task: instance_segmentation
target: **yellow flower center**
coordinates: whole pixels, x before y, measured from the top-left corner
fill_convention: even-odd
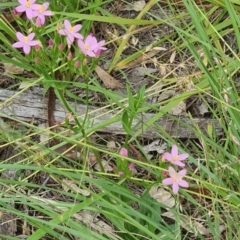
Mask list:
[[[89,44],[85,44],[85,49],[88,50],[89,50],[90,47]]]
[[[69,29],[69,30],[71,33],[75,31],[75,25],[73,28],[72,25]]]
[[[174,156],[173,156],[172,160],[173,158],[173,161],[177,161],[179,157],[178,156],[178,155]]]
[[[40,13],[44,12],[44,8],[45,7],[41,6],[39,8],[39,13]]]
[[[28,37],[24,37],[24,43],[28,43]]]
[[[29,0],[30,1],[26,1],[26,6],[29,7],[31,6],[31,1]]]
[[[182,178],[180,177],[174,176],[173,179],[174,182],[178,182],[182,180]]]

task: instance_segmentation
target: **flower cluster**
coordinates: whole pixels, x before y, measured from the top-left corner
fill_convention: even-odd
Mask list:
[[[170,177],[163,180],[162,183],[165,185],[172,185],[172,189],[174,194],[177,194],[179,190],[179,186],[182,187],[186,188],[190,186],[189,185],[185,180],[181,179],[186,175],[187,171],[186,169],[183,169],[178,172],[176,172],[174,168],[170,166],[169,167],[169,173]],[[163,159],[168,161],[172,164],[177,166],[184,167],[185,165],[182,161],[187,159],[188,158],[188,154],[187,153],[181,154],[178,153],[178,149],[176,145],[173,145],[171,151],[171,153],[165,152],[163,155]]]
[[[58,26],[58,34],[66,37],[67,44],[69,48],[70,48],[76,38],[80,51],[86,56],[93,57],[99,57],[101,52],[108,48],[104,48],[105,40],[98,42],[96,38],[90,33],[85,39],[79,32],[83,26],[81,24],[77,24],[73,27],[69,20],[64,20],[63,27],[59,28]],[[19,4],[21,4],[14,9],[14,13],[21,13],[25,12],[28,19],[31,20],[36,19],[35,24],[38,28],[46,23],[46,16],[51,16],[55,14],[52,11],[48,10],[49,4],[48,2],[41,4],[35,4],[36,0],[18,0]],[[32,46],[38,49],[41,45],[41,42],[38,40],[34,40],[35,33],[30,33],[27,37],[18,31],[16,34],[18,41],[12,45],[15,48],[23,48],[24,54],[29,54]],[[53,40],[50,40],[49,47],[53,47]],[[62,50],[63,48],[60,43],[59,50]],[[72,55],[68,56],[68,60],[72,58]],[[80,65],[76,63],[76,66]]]

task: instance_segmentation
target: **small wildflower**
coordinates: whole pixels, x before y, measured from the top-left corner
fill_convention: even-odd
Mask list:
[[[53,40],[51,39],[48,40],[48,45],[50,48],[54,46]]]
[[[106,48],[102,47],[105,42],[104,40],[99,42],[97,42],[97,39],[91,34],[89,34],[84,41],[81,39],[78,40],[78,45],[82,52],[82,53],[91,57],[98,57],[100,53],[102,50],[106,50]]]
[[[34,46],[34,48],[37,52],[40,48],[40,45],[38,44]]]
[[[40,25],[44,25],[46,18],[45,20],[45,16],[52,16],[55,14],[52,11],[48,10],[47,10],[49,6],[49,3],[47,2],[40,5],[41,4],[37,4],[36,3],[37,7],[35,5],[34,9],[37,9],[33,12],[33,16],[36,17],[37,17],[37,21],[38,21],[42,24]]]
[[[119,154],[122,156],[127,157],[128,155],[128,150],[125,148],[121,148]]]
[[[171,153],[165,152],[164,154],[164,158],[170,162],[175,165],[177,165],[181,167],[184,167],[185,165],[182,161],[188,158],[188,154],[186,153],[182,154],[178,154],[178,149],[176,145],[173,145],[171,151]]]
[[[37,4],[35,4],[36,0],[18,0],[18,1],[20,4],[21,5],[15,8],[15,9],[18,13],[25,12],[26,12],[26,14],[27,18],[31,20],[34,17],[33,12],[35,9]]]
[[[124,172],[119,171],[121,172],[118,173],[119,177],[120,177],[124,176]]]
[[[78,61],[77,60],[74,64],[75,67],[79,67],[80,66],[80,62]]]
[[[134,163],[130,163],[129,166],[129,170],[132,171],[135,169],[135,164]]]
[[[83,36],[79,33],[78,32],[82,27],[82,25],[80,24],[74,25],[76,26],[71,26],[71,23],[67,20],[65,20],[64,23],[64,29],[57,30],[59,31],[57,32],[61,35],[63,35],[67,37],[67,42],[69,46],[73,43],[75,38],[79,39],[83,39]]]
[[[67,56],[67,59],[70,60],[74,57],[73,56],[71,52],[69,52]]]
[[[60,44],[58,47],[58,48],[61,52],[64,48],[64,44]]]
[[[172,185],[172,189],[174,194],[177,194],[179,190],[179,186],[182,187],[186,188],[189,187],[189,184],[184,180],[181,179],[186,175],[187,172],[185,168],[177,173],[174,169],[175,168],[169,167],[169,172],[170,178],[167,178],[162,181],[163,184],[166,185]]]
[[[168,172],[164,170],[163,169],[162,174],[165,178],[168,174]]]
[[[17,31],[16,35],[19,41],[13,44],[12,46],[15,48],[23,48],[23,50],[25,54],[29,54],[32,46],[36,46],[39,45],[39,41],[37,40],[33,40],[33,39],[35,35],[35,33],[31,33],[27,36],[24,36],[22,33],[18,32]]]

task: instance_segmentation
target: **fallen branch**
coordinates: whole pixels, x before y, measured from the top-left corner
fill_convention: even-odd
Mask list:
[[[0,89],[0,117],[7,115],[26,122],[30,122],[34,116],[35,124],[48,121],[47,120],[46,98],[35,92],[30,91],[24,92],[9,100],[14,95],[18,92],[2,89]],[[177,120],[171,119],[165,116],[157,120],[155,124],[145,130],[140,136],[150,139],[160,138],[161,134],[159,128],[165,131],[174,138],[195,138],[195,136],[190,129],[192,128],[196,129],[196,125],[205,135],[208,126],[211,125],[215,131],[216,136],[222,135],[222,129],[217,120],[213,119],[197,118],[190,119],[186,117],[181,117]],[[95,125],[113,117],[114,113],[106,113],[108,111],[90,106],[88,116],[90,120],[94,119],[94,125]],[[124,131],[122,127],[122,123],[120,121],[98,130],[101,132],[115,134],[124,134]],[[55,120],[61,122],[65,120],[68,113],[64,108],[59,101],[56,101],[54,116]],[[86,112],[86,105],[80,104],[70,103],[76,111],[78,116],[84,116]],[[150,119],[156,115],[154,114],[146,113],[138,116],[139,119],[134,121],[133,125],[137,124],[140,118],[143,123],[145,123]],[[137,130],[142,128],[143,124],[139,124]]]

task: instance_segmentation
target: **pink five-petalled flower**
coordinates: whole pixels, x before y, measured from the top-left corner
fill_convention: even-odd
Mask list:
[[[178,147],[175,145],[173,145],[171,151],[171,153],[165,152],[164,155],[164,159],[169,161],[170,162],[174,165],[181,166],[179,167],[184,167],[185,165],[182,161],[188,158],[188,154],[186,153],[182,154],[178,154]]]
[[[105,46],[104,48],[103,46],[105,42],[104,40],[97,42],[97,39],[91,34],[90,34],[86,37],[85,41],[79,40],[78,41],[78,45],[84,55],[87,55],[91,57],[98,57],[99,55],[102,50],[106,50]]]
[[[163,184],[166,185],[172,185],[172,189],[174,194],[177,194],[179,190],[179,186],[182,187],[186,188],[189,187],[189,184],[184,180],[181,179],[186,175],[187,172],[185,168],[177,173],[174,169],[175,168],[169,167],[169,172],[170,178],[167,178],[162,181]]]
[[[34,16],[33,17],[33,12],[35,9],[37,4],[35,4],[36,0],[19,0],[17,1],[21,4],[15,8],[16,11],[20,13],[22,12],[26,12],[26,14],[27,18],[31,20]]]
[[[33,40],[33,39],[35,35],[35,33],[31,33],[27,36],[24,36],[22,33],[18,32],[17,31],[16,35],[19,41],[13,44],[12,46],[15,48],[23,48],[23,50],[25,54],[29,54],[30,51],[32,46],[36,46],[39,45],[39,41],[37,40]]]
[[[45,23],[45,16],[51,16],[55,14],[52,11],[48,10],[47,10],[49,6],[49,3],[47,2],[45,3],[41,4],[43,5],[35,4],[36,5],[32,8],[34,9],[33,13],[33,17],[37,17],[36,21],[36,25],[39,26],[44,25]]]
[[[57,30],[59,31],[57,32],[61,35],[63,35],[67,37],[67,41],[68,45],[71,45],[74,41],[75,38],[79,39],[83,39],[83,36],[79,33],[78,32],[82,27],[82,25],[80,24],[74,25],[76,26],[71,26],[71,24],[68,20],[64,20],[64,29]]]

